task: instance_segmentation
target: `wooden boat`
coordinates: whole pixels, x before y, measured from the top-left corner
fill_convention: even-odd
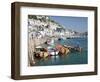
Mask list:
[[[82,50],[82,48],[80,47],[73,47],[75,48],[71,48],[70,51],[73,52],[81,52]]]
[[[52,50],[50,51],[48,51],[48,52],[50,56],[54,56],[58,55],[58,51]]]
[[[63,47],[60,48],[62,49],[60,49],[58,54],[61,55],[65,55],[69,53],[71,51],[67,48]]]
[[[42,46],[37,46],[39,47],[36,47],[36,52],[34,52],[34,57],[37,58],[44,58],[48,56],[49,56],[47,50],[47,49],[40,47]]]
[[[35,52],[34,57],[37,58],[45,58],[49,56],[48,52],[40,51],[42,52],[36,53]]]
[[[65,38],[68,39],[72,39],[69,37]]]
[[[76,47],[64,45],[64,47],[68,48],[70,51],[71,52],[81,52],[82,50],[82,48],[78,46]]]
[[[62,39],[62,38],[58,38],[59,41],[64,39]]]
[[[58,54],[58,51],[54,48],[49,46],[47,49],[48,49],[48,52],[50,56],[54,56]]]

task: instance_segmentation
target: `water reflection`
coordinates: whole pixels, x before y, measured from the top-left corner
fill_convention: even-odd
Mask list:
[[[35,62],[34,66],[42,66],[55,65],[64,65],[77,64],[87,64],[88,63],[87,58],[87,53],[86,55],[87,51],[85,51],[80,53],[79,52],[75,53],[70,53],[66,55],[58,56],[60,55],[55,56],[51,56],[46,58],[39,59],[35,59],[36,63]]]
[[[79,64],[87,64],[88,62],[88,47],[87,49],[88,45],[87,47],[88,42],[87,44],[87,39],[81,39],[83,38],[79,39],[70,39],[63,41],[64,40],[60,41],[56,41],[57,44],[62,44],[62,45],[66,44],[74,46],[72,45],[77,45],[75,43],[78,41],[79,42],[81,47],[82,47],[82,52],[72,52],[67,54],[61,55],[55,54],[57,55],[51,55],[53,56],[49,55],[48,57],[42,58],[44,57],[40,58],[34,58],[35,64],[31,65],[32,66],[42,66],[57,65],[64,65]]]

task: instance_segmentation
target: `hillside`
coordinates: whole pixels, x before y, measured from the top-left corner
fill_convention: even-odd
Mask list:
[[[33,35],[31,36],[34,37],[38,37],[39,38],[47,36],[50,37],[54,36],[57,37],[80,37],[80,34],[82,37],[82,32],[81,34],[77,32],[72,30],[73,29],[69,29],[63,26],[54,20],[52,19],[48,16],[34,15],[28,15],[28,28],[29,36]]]

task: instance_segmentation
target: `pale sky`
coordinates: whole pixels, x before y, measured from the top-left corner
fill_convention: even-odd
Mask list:
[[[76,17],[62,16],[50,16],[50,18],[54,20],[65,27],[69,29],[76,30],[74,31],[81,32],[86,32],[88,28],[88,18],[86,17]]]

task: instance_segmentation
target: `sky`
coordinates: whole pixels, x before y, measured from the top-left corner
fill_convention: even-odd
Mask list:
[[[54,20],[58,23],[65,27],[66,28],[79,32],[86,32],[88,29],[88,18],[86,17],[76,17],[62,16],[50,16],[50,18]]]

